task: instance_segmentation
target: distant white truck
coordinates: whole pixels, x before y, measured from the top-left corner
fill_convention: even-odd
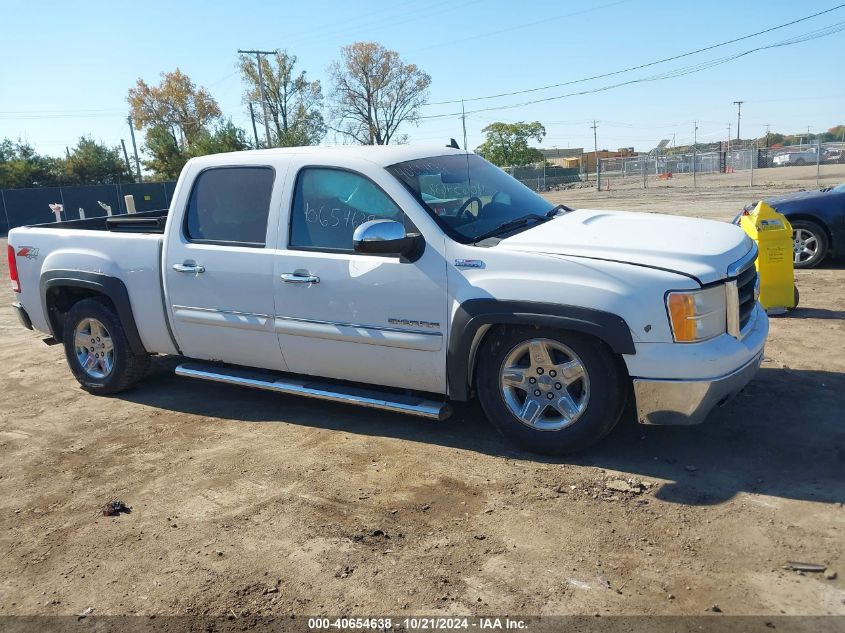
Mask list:
[[[67,222],[15,229],[8,234],[10,271],[20,322],[62,341],[71,370],[83,388],[96,395],[127,390],[144,376],[152,354],[182,355],[179,375],[361,405],[438,419],[448,416],[450,403],[478,396],[489,419],[508,436],[532,451],[555,454],[584,448],[609,433],[632,397],[639,422],[650,424],[693,424],[745,386],[759,368],[768,331],[767,316],[757,303],[756,246],[738,227],[726,223],[638,213],[570,209],[552,204],[475,154],[450,148],[401,146],[279,149],[208,156],[189,160],[179,179],[169,211]]]
[[[812,164],[816,164],[818,159],[818,154],[815,147],[810,149],[795,151],[788,151],[777,155],[772,159],[773,165],[777,167],[782,166],[786,166]]]

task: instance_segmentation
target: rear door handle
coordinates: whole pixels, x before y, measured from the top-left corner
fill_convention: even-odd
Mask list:
[[[315,284],[320,282],[320,277],[308,274],[292,273],[285,273],[280,276],[287,283]]]
[[[177,263],[172,266],[172,269],[176,272],[197,274],[206,272],[204,266],[193,264],[181,264]]]

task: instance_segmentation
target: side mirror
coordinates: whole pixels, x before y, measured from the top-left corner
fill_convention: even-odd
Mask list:
[[[400,256],[415,262],[422,254],[425,244],[424,240],[419,233],[406,233],[403,224],[392,220],[380,219],[366,222],[357,227],[353,236],[353,247],[355,252],[368,254]]]

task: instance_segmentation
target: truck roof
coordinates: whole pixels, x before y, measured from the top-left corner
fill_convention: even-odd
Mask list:
[[[435,156],[472,153],[465,150],[456,149],[442,145],[387,145],[381,146],[341,145],[339,146],[310,146],[266,149],[208,155],[191,159],[191,162],[203,166],[238,163],[247,163],[257,160],[286,155],[312,155],[327,158],[335,157],[339,160],[354,158],[367,160],[381,166],[386,166],[410,160]]]

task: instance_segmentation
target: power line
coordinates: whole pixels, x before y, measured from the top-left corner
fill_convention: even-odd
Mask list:
[[[628,85],[674,78],[699,72],[746,56],[755,52],[802,43],[830,35],[845,29],[845,21],[779,42],[750,49],[721,58],[644,77],[586,90],[499,106],[493,106],[466,112],[469,114],[517,108],[538,103],[553,101],[565,98],[601,92]],[[453,112],[441,114],[421,116],[420,119],[453,118],[462,114]]]
[[[498,30],[474,35],[467,37],[453,38],[449,40],[414,50],[415,51],[423,51],[446,46],[458,43],[463,43],[474,40],[510,32],[562,19],[596,11],[628,2],[630,0],[617,0],[614,2],[561,15],[548,17],[544,19],[521,24]]]
[[[673,56],[627,68],[606,73],[560,83],[522,90],[464,99],[465,102],[484,100],[530,93],[584,82],[617,75],[694,55],[748,39],[803,22],[845,7],[845,2],[829,9],[757,32]],[[460,103],[461,100],[450,100],[426,104],[432,106]]]

